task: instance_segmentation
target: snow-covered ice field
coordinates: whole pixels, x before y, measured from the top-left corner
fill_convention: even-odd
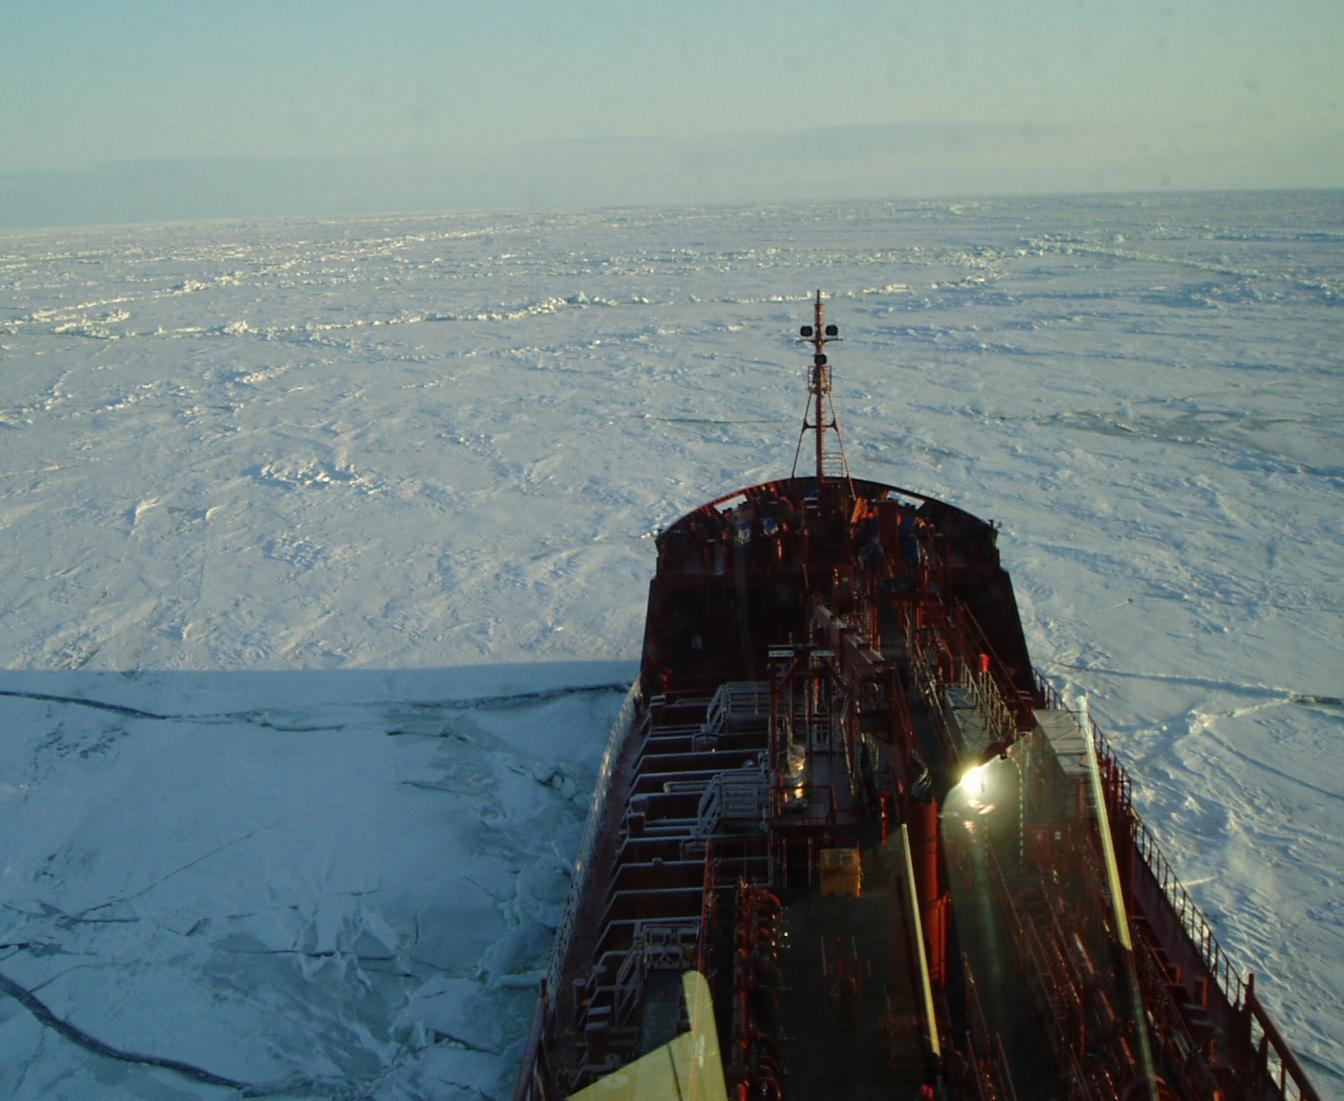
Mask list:
[[[604,741],[636,664],[655,530],[705,498],[789,471],[804,406],[807,358],[792,339],[819,286],[846,341],[834,349],[835,395],[855,473],[937,495],[998,522],[1035,661],[1068,699],[1081,692],[1136,776],[1143,815],[1328,1097],[1344,1095],[1344,583],[1344,192],[1313,192],[614,210],[0,232],[0,1095],[22,1098],[506,1097]]]

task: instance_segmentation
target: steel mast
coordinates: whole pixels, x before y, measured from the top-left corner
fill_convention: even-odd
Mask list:
[[[825,308],[819,288],[815,293],[813,325],[800,327],[801,342],[812,344],[814,350],[812,370],[810,374],[808,407],[805,411],[791,476],[796,476],[803,439],[808,431],[815,432],[815,472],[819,486],[828,480],[827,469],[828,459],[839,465],[831,480],[842,478],[847,484],[852,480],[844,450],[843,440],[831,397],[832,387],[830,367],[824,349],[827,343],[840,340],[837,325],[825,323]],[[834,433],[838,449],[828,454],[825,447],[825,434],[828,430]]]

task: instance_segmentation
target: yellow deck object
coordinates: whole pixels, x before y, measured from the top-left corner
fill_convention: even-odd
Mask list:
[[[690,1022],[690,1030],[571,1096],[572,1101],[728,1101],[709,986],[703,975],[693,970],[682,975],[683,990]]]
[[[862,893],[862,872],[859,850],[855,848],[830,848],[820,850],[820,874],[821,896],[826,897],[860,897]]]

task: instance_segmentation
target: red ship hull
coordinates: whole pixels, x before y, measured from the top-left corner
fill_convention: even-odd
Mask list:
[[[1317,1098],[1316,1093],[1258,999],[1252,979],[1237,974],[1132,807],[1129,778],[1087,717],[1062,708],[1033,670],[994,527],[950,505],[891,486],[822,473],[826,376],[814,371],[819,474],[757,485],[699,507],[660,534],[639,678],[607,756],[566,914],[525,1052],[516,1099],[567,1098],[683,1037],[692,1018],[679,979],[693,969],[707,980],[726,1093],[733,1098],[1062,1097]],[[630,1086],[622,1096],[656,1096]]]

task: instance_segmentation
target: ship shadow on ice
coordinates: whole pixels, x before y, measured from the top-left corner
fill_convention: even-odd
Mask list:
[[[0,673],[0,838],[0,1021],[11,1054],[0,1068],[0,1094],[37,1097],[62,1082],[125,1093],[169,1087],[205,1098],[236,1089],[314,1096],[417,1096],[448,1082],[489,1097],[504,1094],[564,900],[597,769],[634,673],[633,662],[592,662],[401,670],[135,672],[6,670]]]

